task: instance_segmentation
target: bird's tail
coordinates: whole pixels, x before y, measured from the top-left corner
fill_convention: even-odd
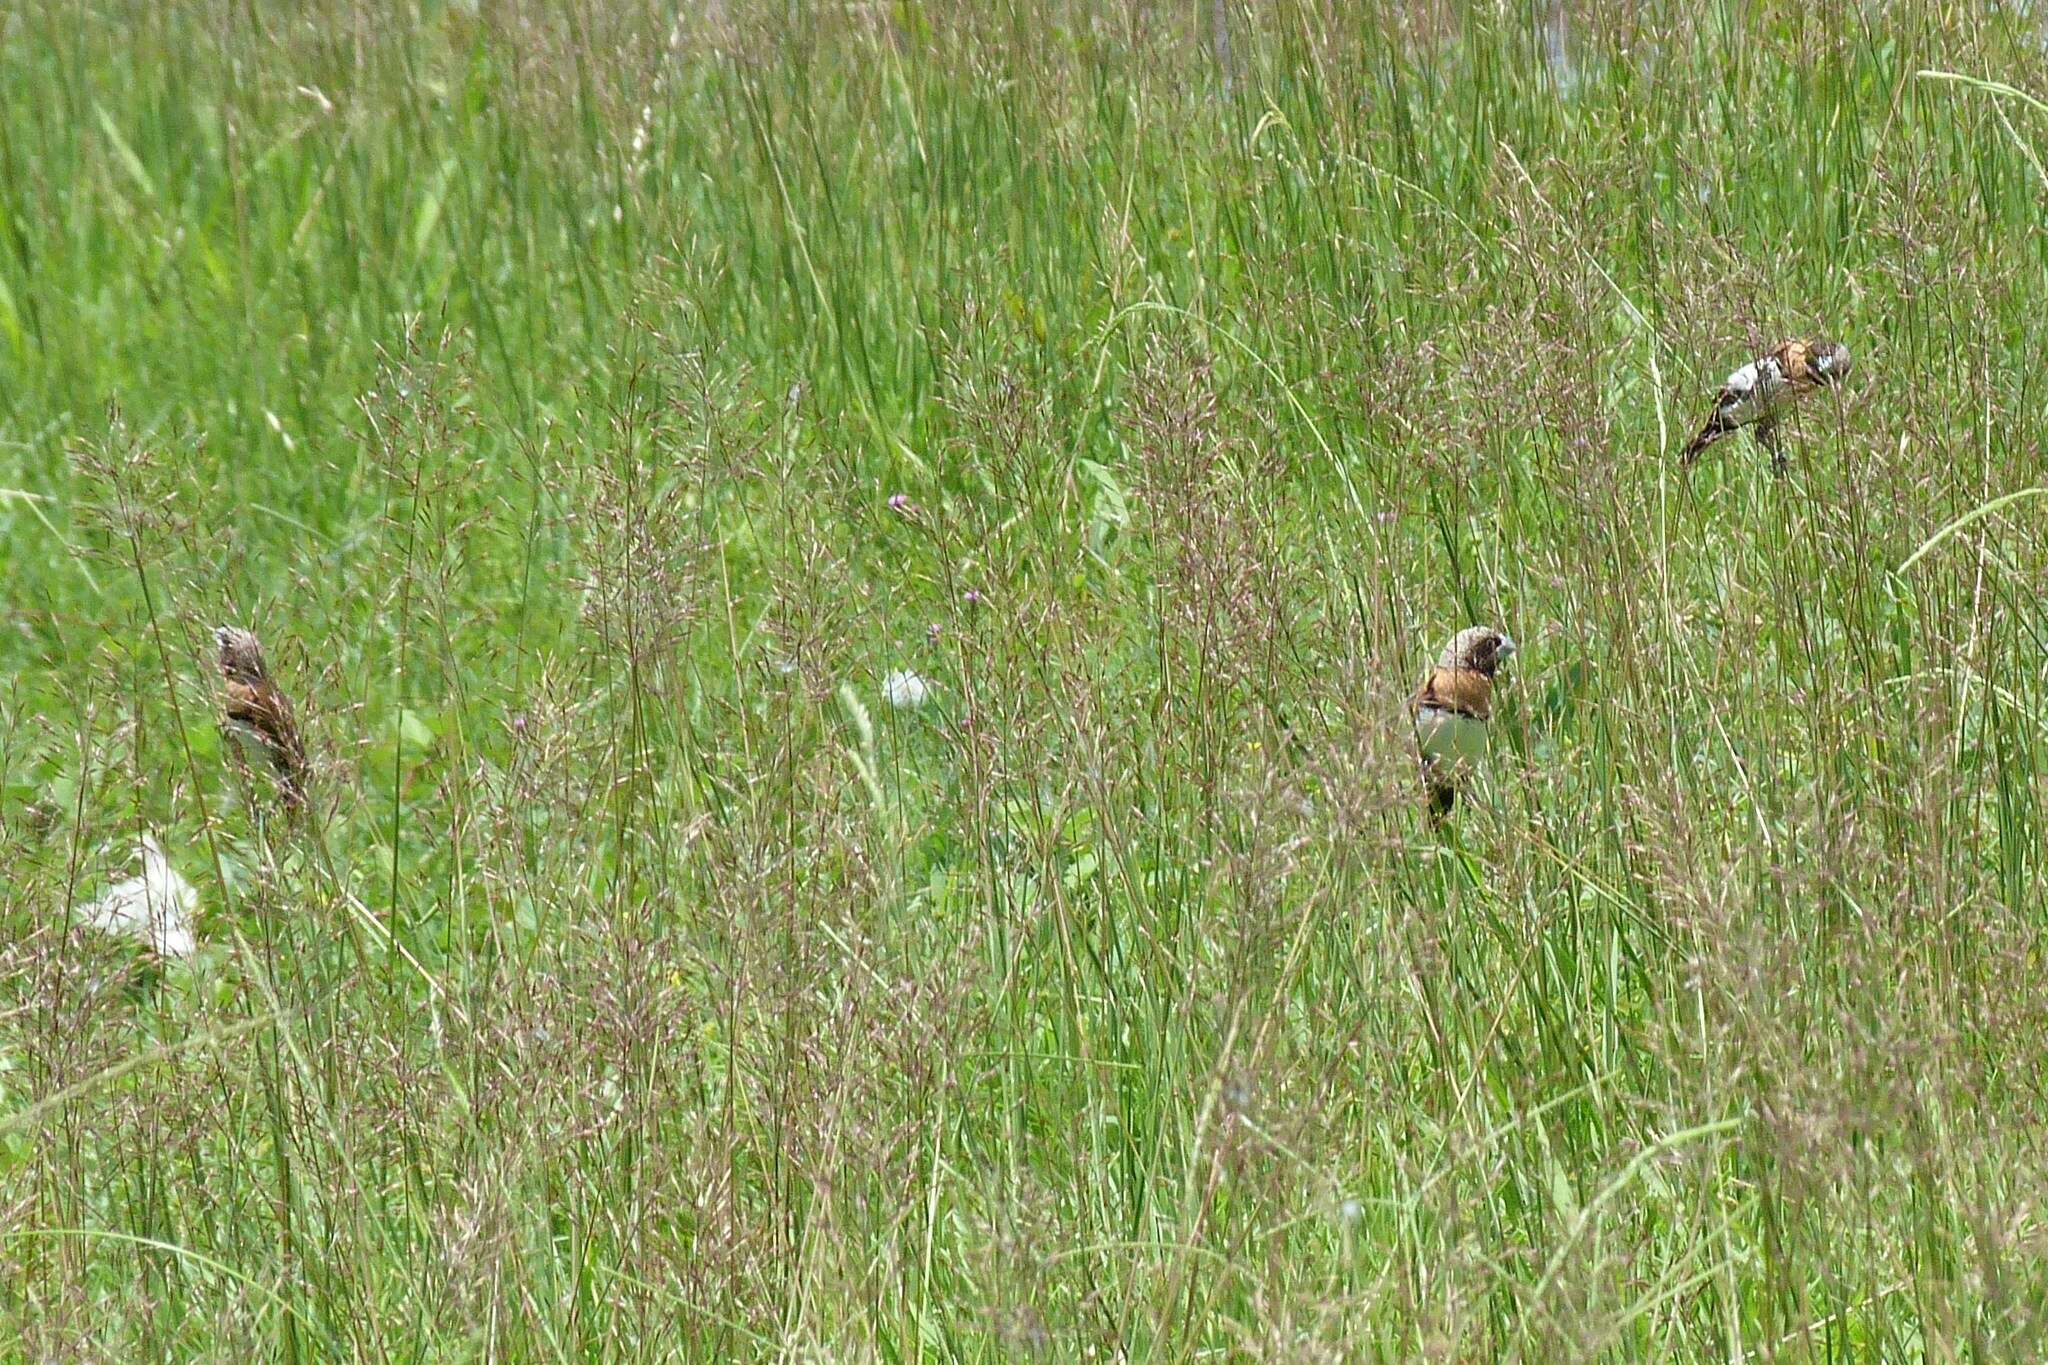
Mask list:
[[[1735,428],[1726,424],[1717,416],[1709,419],[1681,452],[1680,461],[1681,465],[1691,465],[1711,446],[1731,433]]]
[[[305,806],[307,786],[307,765],[303,754],[274,749],[270,757],[282,803],[287,812],[295,815],[301,813]]]
[[[1458,792],[1456,780],[1440,770],[1434,760],[1424,759],[1422,775],[1427,801],[1427,816],[1432,831],[1440,830],[1454,810]]]

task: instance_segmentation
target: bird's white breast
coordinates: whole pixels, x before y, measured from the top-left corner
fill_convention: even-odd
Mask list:
[[[1485,758],[1487,751],[1487,727],[1485,721],[1433,706],[1423,705],[1416,710],[1416,730],[1419,749],[1425,757],[1462,768],[1476,768]]]

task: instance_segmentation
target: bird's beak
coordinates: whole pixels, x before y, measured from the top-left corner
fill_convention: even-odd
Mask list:
[[[1497,651],[1497,659],[1503,662],[1513,657],[1518,649],[1511,637],[1503,633],[1500,637],[1500,642]]]

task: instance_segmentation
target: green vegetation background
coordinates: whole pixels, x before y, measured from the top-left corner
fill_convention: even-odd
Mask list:
[[[0,12],[0,1320],[14,1358],[1581,1359],[2038,1359],[2048,1343],[2042,1212],[2048,548],[2040,380],[2048,315],[2048,57],[2026,8],[1911,0],[1837,6],[1345,7],[1275,4],[725,6],[125,3]],[[1489,783],[1440,844],[1419,823],[1403,701],[1443,637],[1476,620],[1515,634]],[[1685,478],[1671,460],[1722,374],[1786,334],[1846,340],[1857,374],[1792,424],[1787,478],[1734,441]],[[314,818],[295,828],[221,760],[210,626],[257,628],[316,756]],[[199,960],[154,972],[65,928],[150,828],[202,894]],[[883,700],[891,670],[929,681],[923,708]]]

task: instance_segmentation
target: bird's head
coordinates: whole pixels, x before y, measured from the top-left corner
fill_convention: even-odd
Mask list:
[[[1490,626],[1475,626],[1461,630],[1448,643],[1438,661],[1439,668],[1475,671],[1490,679],[1516,651],[1515,642],[1504,632]]]
[[[1852,366],[1851,356],[1847,347],[1841,343],[1832,341],[1820,341],[1813,344],[1809,362],[1814,375],[1821,385],[1830,386],[1838,382],[1848,374]]]
[[[219,650],[219,664],[224,675],[231,679],[252,682],[260,679],[266,674],[260,642],[252,632],[236,626],[220,625],[215,632]]]

